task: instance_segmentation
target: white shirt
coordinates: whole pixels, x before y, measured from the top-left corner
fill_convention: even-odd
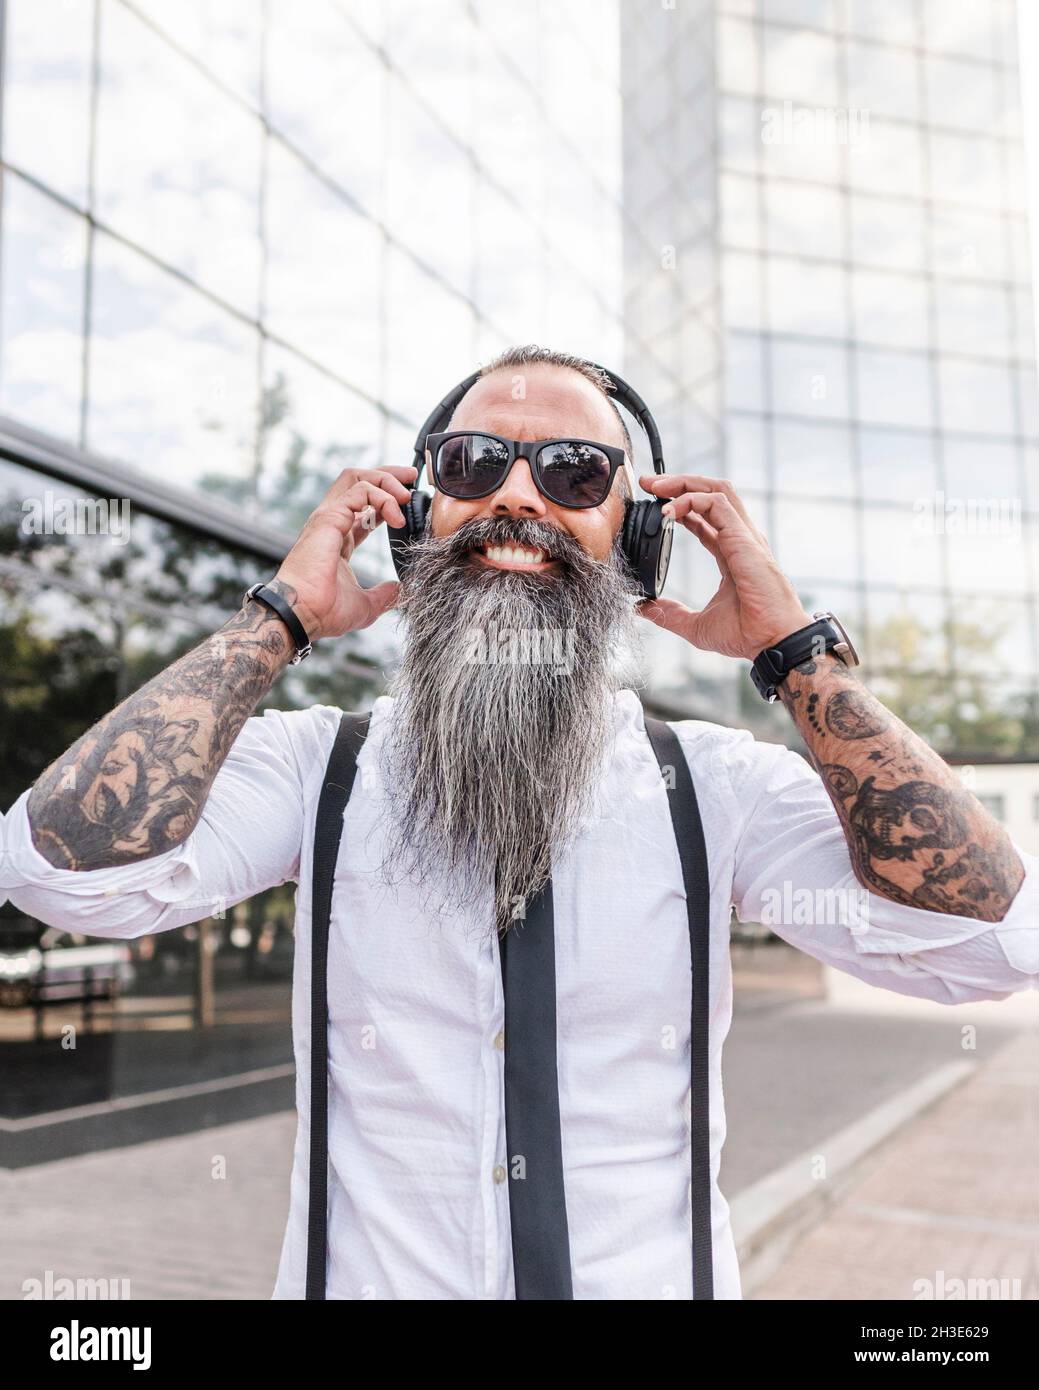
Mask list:
[[[413,887],[389,890],[376,873],[383,842],[377,749],[392,719],[392,699],[377,698],[345,819],[329,944],[329,1298],[502,1299],[514,1298],[503,1094],[503,1000],[497,942],[487,911],[430,917]],[[685,896],[666,794],[634,691],[615,696],[616,743],[594,807],[571,850],[554,863],[558,1075],[563,1157],[575,1299],[690,1299],[689,1119],[690,960]],[[731,1015],[730,904],[742,921],[768,920],[779,936],[834,966],[884,987],[946,1003],[998,998],[1035,985],[1039,964],[1039,858],[1020,852],[1028,876],[1000,924],[898,906],[858,887],[840,823],[818,776],[798,754],[740,731],[690,719],[676,723],[701,805],[711,881],[710,1074],[715,1297],[741,1297],[727,1202],[716,1185],[725,1130],[720,1058]],[[91,936],[125,939],[178,927],[290,879],[298,882],[292,1011],[299,1116],[288,1218],[274,1298],[303,1298],[305,1284],[308,1144],[310,859],[319,790],[341,711],[320,704],[302,712],[270,712],[248,719],[215,780],[196,829],[180,847],[138,864],[78,873],[51,867],[32,845],[23,793],[6,819],[7,854],[1,882],[18,908],[46,923]],[[867,902],[866,918],[805,908],[806,897],[830,889]]]

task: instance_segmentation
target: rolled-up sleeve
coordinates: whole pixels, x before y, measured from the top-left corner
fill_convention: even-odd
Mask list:
[[[1026,875],[1003,920],[995,923],[895,903],[863,886],[855,875],[842,823],[818,774],[801,756],[781,745],[764,744],[745,731],[729,731],[715,752],[721,766],[718,784],[727,788],[737,839],[734,861],[733,902],[739,920],[761,922],[783,939],[823,961],[878,986],[947,1003],[1004,998],[1016,992],[1039,987],[1039,859],[1014,843]]]
[[[4,820],[4,853],[0,867],[0,888],[18,910],[51,926],[89,936],[125,939],[168,930],[217,914],[236,903],[298,876],[303,822],[302,778],[293,740],[301,726],[323,706],[310,711],[270,711],[247,719],[217,774],[193,832],[177,848],[150,858],[110,868],[76,871],[53,867],[34,846],[27,810],[28,789],[16,801]]]

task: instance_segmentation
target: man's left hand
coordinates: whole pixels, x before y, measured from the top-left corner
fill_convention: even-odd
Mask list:
[[[762,532],[756,526],[730,481],[697,475],[650,474],[639,477],[642,488],[657,497],[670,499],[663,508],[698,539],[716,560],[721,576],[719,587],[705,607],[697,611],[676,600],[665,598],[645,601],[638,606],[640,614],[661,627],[674,632],[701,649],[753,661],[760,651],[812,622],[789,579],[781,571]]]

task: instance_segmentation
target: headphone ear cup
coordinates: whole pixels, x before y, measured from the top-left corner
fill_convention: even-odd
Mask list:
[[[673,534],[673,517],[663,515],[664,500],[653,499],[644,501],[628,501],[622,531],[621,544],[625,555],[640,584],[643,596],[652,600],[660,595],[665,584],[670,557]]]
[[[407,568],[410,557],[408,553],[412,544],[425,530],[428,515],[433,499],[431,494],[417,489],[412,489],[410,498],[401,507],[405,520],[404,527],[387,527],[391,555],[398,578],[403,578]]]

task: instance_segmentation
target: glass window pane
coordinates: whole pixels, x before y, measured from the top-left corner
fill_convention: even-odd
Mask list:
[[[393,80],[388,91],[387,154],[385,168],[385,221],[391,234],[462,293],[469,291],[472,254],[472,164],[464,148],[437,126],[399,81]],[[577,218],[579,241],[589,228],[581,215],[586,211],[578,197],[570,214],[560,204],[559,213],[568,216],[568,230],[572,232]]]
[[[871,116],[864,137],[848,149],[848,178],[853,187],[859,190],[918,197],[922,188],[923,172],[922,146],[918,129]]]
[[[928,359],[921,355],[857,348],[855,352],[859,415],[864,422],[914,426],[930,428],[933,417],[930,365]]]
[[[929,171],[931,195],[938,201],[962,203],[996,211],[1003,205],[1003,181],[1001,169],[1001,148],[993,139],[965,134],[951,134],[933,130],[928,133],[930,153]]]
[[[936,288],[938,343],[941,350],[963,354],[1006,359],[1012,355],[1009,327],[1007,294],[1003,289],[973,284],[960,284],[938,280]]]
[[[756,180],[742,175],[722,174],[719,181],[720,189],[722,236],[724,244],[739,248],[758,249],[760,242],[758,185]]]
[[[944,0],[922,0],[922,21],[928,47],[937,51],[955,54],[968,58],[989,58],[993,56],[992,27],[990,16],[990,6],[950,5]]]
[[[939,364],[942,422],[947,429],[977,433],[1014,434],[1014,419],[1011,375],[1004,370],[979,364],[943,359]]]
[[[926,282],[921,279],[860,270],[852,276],[854,305],[855,337],[861,341],[883,345],[926,349],[929,344],[928,300]]]
[[[813,105],[835,107],[841,103],[837,67],[837,47],[833,38],[805,30],[784,29],[765,24],[764,32],[765,93],[770,100],[785,99],[801,103],[810,93]]]
[[[942,207],[933,209],[931,219],[932,256],[935,269],[945,275],[962,275],[969,278],[1005,280],[1009,273],[1007,254],[1007,227],[1003,218],[963,208]]]
[[[840,260],[845,258],[844,222],[842,196],[838,190],[777,180],[766,180],[766,230],[767,246],[770,251]]]
[[[720,87],[726,91],[755,95],[761,87],[759,60],[758,30],[753,23],[721,15],[717,22],[718,80]]]
[[[82,207],[87,198],[90,80],[92,53],[93,6],[78,0],[6,0],[3,63],[3,158]]]
[[[894,44],[913,45],[917,44],[917,19],[915,6],[892,5],[891,0],[846,0],[846,23],[849,31],[869,39],[880,40]]]
[[[848,412],[847,350],[843,347],[824,343],[808,344],[778,339],[773,342],[771,364],[773,403],[776,413],[843,418]]]
[[[777,490],[785,494],[850,497],[854,490],[852,466],[852,448],[850,430],[842,425],[790,422],[776,420],[773,426],[773,442]]]
[[[978,595],[957,592],[952,595],[953,612],[954,664],[958,674],[968,673],[983,677],[1002,672],[1019,677],[1024,669],[1030,669],[1033,632],[1030,607],[1021,601],[1002,596]]]
[[[894,668],[901,671],[947,671],[949,667],[945,625],[946,604],[943,595],[920,592],[911,588],[898,589],[872,586],[867,589],[866,602],[867,623],[861,656],[872,666]]]
[[[731,327],[759,330],[765,328],[762,298],[762,260],[759,256],[725,251],[722,260],[722,278],[726,321]]]
[[[262,9],[251,0],[179,0],[172,5],[163,0],[135,0],[135,6],[177,44],[191,54],[211,72],[255,106],[259,105]],[[306,7],[300,6],[300,19]]]
[[[996,70],[984,63],[960,61],[931,54],[923,64],[926,85],[928,117],[932,123],[990,133],[997,127]]]
[[[382,237],[375,223],[359,215],[294,156],[276,142],[269,143],[266,220],[268,244],[266,291],[268,327],[353,386],[377,397],[380,389],[379,366],[380,346],[379,281]]]
[[[851,198],[851,224],[852,258],[858,263],[908,270],[923,270],[925,250],[925,227],[922,207],[918,202],[875,198],[856,192]]]
[[[122,5],[108,3],[101,28],[101,71],[97,118],[96,201],[99,218],[121,234],[249,314],[257,312],[261,255],[258,232],[261,140],[261,125]]]
[[[918,121],[919,117],[917,58],[910,51],[849,39],[846,44],[847,82],[847,106],[869,111],[871,120],[876,116]]]
[[[761,338],[753,334],[731,333],[726,336],[726,355],[724,373],[724,384],[727,409],[764,410],[764,362]]]
[[[256,461],[258,334],[206,298],[120,243],[99,233],[94,250],[92,333],[90,351],[87,444],[90,450],[122,460],[178,486],[208,488],[212,479],[251,477]]]
[[[265,351],[263,407],[264,430],[262,470],[257,483],[260,510],[270,524],[297,530],[320,501],[342,468],[376,468],[380,461],[381,416],[374,406],[288,351],[270,343]]]
[[[719,125],[719,136],[722,165],[726,167],[754,174],[758,167],[759,153],[762,149],[762,129],[759,106],[753,101],[742,97],[722,96],[720,100]]]
[[[0,409],[30,425],[74,443],[79,443],[83,363],[83,320],[86,243],[86,222],[9,172],[3,175],[2,255],[0,265]]]
[[[847,336],[845,273],[842,269],[815,262],[782,257],[771,257],[767,266],[767,279],[769,292],[769,327],[774,332],[841,338]]]
[[[923,433],[910,433],[897,430],[864,427],[859,430],[858,441],[863,495],[867,501],[884,502],[900,502],[911,506],[920,496],[933,494],[938,484],[934,455],[933,437]]]
[[[767,469],[766,442],[763,422],[759,417],[734,414],[728,417],[726,424],[726,460],[725,473],[732,481],[741,494],[745,488],[764,489],[769,485]]]
[[[444,290],[414,265],[410,258],[393,248],[388,248],[386,277],[387,349],[385,400],[390,408],[419,425],[453,385],[475,370],[473,317],[470,307],[462,300]],[[436,351],[430,352],[431,333],[435,339]]]
[[[310,0],[303,6],[288,0],[269,0],[265,79],[266,109],[272,125],[375,216],[381,216],[381,186],[385,155],[384,123],[372,115],[383,112],[388,68],[351,23],[355,6],[351,5],[349,16],[327,0]]]
[[[849,580],[856,575],[858,547],[854,508],[850,505],[818,501],[790,500],[778,495],[775,501],[775,551],[778,562],[799,586],[804,580]]]
[[[918,515],[911,506],[890,507],[870,504],[863,508],[864,548],[864,562],[867,580],[876,585],[914,586],[921,585],[936,588],[942,583],[941,559],[942,537],[921,526]]]

